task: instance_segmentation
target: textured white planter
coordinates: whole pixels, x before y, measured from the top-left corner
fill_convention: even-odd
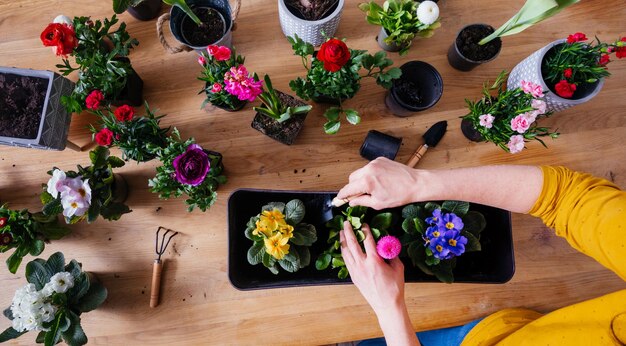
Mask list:
[[[309,21],[299,18],[292,13],[287,7],[284,0],[278,0],[279,18],[282,30],[285,36],[292,37],[296,34],[304,41],[316,46],[320,45],[327,39],[321,34],[324,33],[328,37],[333,37],[338,27],[341,15],[344,5],[344,0],[340,0],[336,9],[325,18],[315,21]]]
[[[547,52],[556,45],[566,42],[565,38],[553,42],[538,50],[519,63],[511,72],[507,81],[507,87],[509,90],[521,87],[521,81],[529,81],[541,86],[544,92],[547,106],[547,110],[553,112],[562,111],[573,106],[587,102],[599,93],[604,83],[604,79],[601,79],[594,89],[582,98],[576,99],[565,99],[550,91],[544,80],[541,70],[542,63]]]

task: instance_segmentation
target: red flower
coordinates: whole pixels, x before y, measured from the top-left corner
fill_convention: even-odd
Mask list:
[[[9,220],[5,217],[2,217],[1,219],[0,217],[0,228],[5,227],[8,221]]]
[[[86,101],[86,106],[88,109],[95,110],[99,108],[100,104],[104,99],[104,95],[101,91],[97,90],[94,90],[87,96]]]
[[[603,54],[600,58],[599,63],[597,63],[601,66],[604,66],[610,62],[610,56],[607,54]]]
[[[207,48],[208,53],[212,56],[218,61],[224,61],[230,59],[231,55],[231,51],[228,47],[224,46],[209,45]]]
[[[583,41],[587,40],[586,34],[578,32],[577,33],[570,35],[567,38],[567,43],[572,44],[576,42]]]
[[[103,146],[109,146],[112,144],[113,140],[113,133],[110,129],[106,128],[104,128],[98,132],[95,136],[95,140],[98,145]]]
[[[566,79],[567,78],[571,78],[573,72],[571,68],[568,68],[563,71],[563,74]]]
[[[5,246],[11,244],[11,243],[13,240],[12,235],[9,233],[1,233],[0,236],[0,246]]]
[[[134,115],[134,108],[128,105],[122,105],[115,110],[114,114],[118,121],[131,121]]]
[[[213,84],[211,91],[213,93],[218,93],[222,90],[222,86],[221,84],[216,82],[216,83]]]
[[[560,96],[564,98],[571,98],[576,90],[576,86],[577,85],[568,83],[566,80],[562,80],[555,85],[556,93]]]
[[[324,63],[324,69],[330,72],[337,72],[349,61],[350,57],[350,52],[347,46],[343,41],[336,39],[331,39],[322,44],[317,54],[316,58]]]
[[[55,47],[57,57],[58,56],[66,56],[72,53],[77,46],[78,42],[73,28],[67,24],[57,23],[50,23],[41,34],[40,38],[44,46]]]
[[[616,54],[616,57],[620,59],[626,57],[626,43],[621,47],[617,46],[615,50]],[[626,42],[626,37],[623,37],[619,40],[622,42]]]

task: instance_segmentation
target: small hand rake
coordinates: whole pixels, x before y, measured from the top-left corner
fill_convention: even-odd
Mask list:
[[[159,303],[159,299],[161,282],[161,276],[163,265],[161,257],[165,252],[172,238],[178,234],[178,232],[159,226],[156,233],[156,244],[155,249],[158,256],[155,260],[153,266],[152,284],[151,288],[150,303],[150,307],[152,308],[156,307]],[[160,230],[165,230],[164,234],[160,237]]]

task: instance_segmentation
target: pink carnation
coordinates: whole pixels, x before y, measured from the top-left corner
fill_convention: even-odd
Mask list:
[[[492,128],[493,120],[494,122],[495,117],[490,114],[484,114],[479,116],[480,124],[482,126],[489,129]]]
[[[99,90],[93,90],[86,98],[85,104],[88,109],[95,110],[99,108],[100,107],[100,103],[104,100],[104,94]]]
[[[510,141],[508,142],[507,146],[510,152],[510,153],[514,154],[520,152],[524,149],[524,137],[521,135],[515,135],[510,137]]]
[[[213,93],[217,93],[221,91],[222,90],[222,86],[221,84],[216,82],[216,83],[213,84],[211,91]]]
[[[197,62],[198,60],[198,62],[201,66],[205,66],[206,64],[206,60],[204,56],[199,56]]]
[[[228,47],[224,46],[221,46],[211,45],[207,47],[207,51],[210,55],[214,57],[216,61],[224,61],[230,59],[231,55],[231,51]]]
[[[511,120],[511,130],[516,131],[521,134],[525,133],[527,131],[531,124],[528,113],[522,113],[524,114],[520,114]]]
[[[521,81],[521,87],[524,93],[531,94],[536,98],[540,98],[544,96],[541,86],[528,81]]]
[[[246,68],[242,64],[238,67],[232,67],[224,76],[225,90],[231,94],[237,96],[240,101],[254,101],[258,95],[262,94],[263,88],[262,81],[255,81],[254,78],[250,77]]]
[[[390,260],[396,258],[400,254],[401,248],[401,244],[397,237],[387,235],[379,239],[376,246],[377,252],[382,258]]]
[[[541,115],[546,113],[547,106],[545,101],[534,99],[531,103],[531,107],[535,109],[535,115]]]

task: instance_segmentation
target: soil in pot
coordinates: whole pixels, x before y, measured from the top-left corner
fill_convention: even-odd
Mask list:
[[[310,21],[314,21],[322,19],[326,17],[335,11],[339,3],[339,0],[283,0],[290,12],[299,18]]]
[[[544,82],[552,93],[560,97],[556,92],[555,86],[558,81],[548,81],[543,77],[549,75],[548,69],[547,62],[551,57],[555,55],[557,51],[563,44],[558,44],[549,49],[544,56],[542,62],[541,71]],[[595,81],[597,82],[591,83],[578,84],[576,90],[571,98],[566,98],[569,100],[578,100],[586,97],[592,93],[597,87],[600,82],[600,80]]]
[[[494,32],[494,29],[490,27],[481,25],[473,25],[466,28],[460,32],[456,39],[456,45],[463,56],[468,59],[474,61],[486,61],[497,55],[501,48],[501,40],[497,38],[484,45],[479,45],[478,42],[489,35]]]
[[[307,114],[299,114],[294,116],[288,120],[281,123],[269,117],[259,113],[257,113],[251,125],[255,129],[271,138],[288,145],[292,145],[303,126]],[[278,91],[277,92],[278,96],[282,103],[292,107],[305,106],[305,103],[291,96]]]
[[[406,80],[401,80],[394,85],[394,87],[398,98],[405,103],[412,105],[420,105],[423,101],[423,97],[418,85],[412,81]]]
[[[201,20],[202,24],[198,26],[190,17],[185,16],[182,22],[182,35],[190,46],[207,46],[216,42],[224,36],[225,30],[225,22],[221,14],[217,10],[210,8],[196,7],[191,9],[197,16]]]
[[[49,81],[47,79],[38,77],[22,76],[15,74],[0,74],[0,136],[29,139],[36,139],[38,134]]]

